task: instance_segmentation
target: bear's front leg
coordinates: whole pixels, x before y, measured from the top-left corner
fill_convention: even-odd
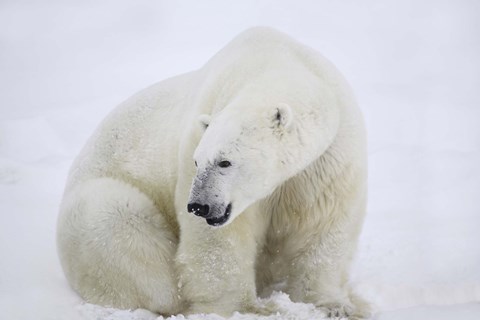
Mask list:
[[[356,246],[358,231],[349,228],[349,224],[333,223],[328,230],[318,234],[307,232],[303,234],[303,247],[297,248],[292,260],[287,285],[287,291],[290,295],[292,301],[312,303],[325,312],[328,317],[335,318],[361,319],[368,318],[369,314],[368,304],[352,293],[348,283],[348,271],[353,251]],[[293,242],[298,244],[298,238]]]
[[[234,311],[245,312],[251,312],[256,302],[256,298],[254,274],[254,264],[256,252],[256,239],[246,220],[240,217],[227,226],[221,227],[210,227],[204,219],[191,216],[183,218],[181,236],[177,256],[177,261],[179,273],[179,285],[183,300],[190,305],[188,313],[214,313],[226,316],[231,315]]]

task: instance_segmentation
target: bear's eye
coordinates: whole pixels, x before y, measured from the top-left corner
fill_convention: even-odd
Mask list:
[[[230,165],[232,164],[228,161],[225,160],[218,163],[218,165],[219,167],[224,168],[232,166]]]
[[[194,161],[195,165],[195,167],[198,167],[197,162],[198,161]]]

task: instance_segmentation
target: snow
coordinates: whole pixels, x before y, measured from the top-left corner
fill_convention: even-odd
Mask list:
[[[56,256],[55,229],[58,208],[69,165],[96,126],[114,106],[140,89],[167,77],[197,68],[239,32],[253,25],[269,25],[284,31],[319,50],[339,67],[355,89],[366,119],[369,136],[369,200],[368,213],[352,273],[353,286],[374,304],[378,313],[375,319],[480,319],[480,203],[480,93],[480,19],[480,3],[475,1],[322,1],[175,1],[53,1],[45,2],[4,0],[0,4],[0,250],[0,319],[157,319],[156,315],[144,310],[129,311],[111,309],[84,303],[68,286]],[[284,293],[276,293],[268,300],[280,303],[284,309],[280,314],[255,319],[303,319],[322,318],[323,314],[307,304],[292,303]],[[215,315],[179,316],[169,319],[218,319]],[[235,314],[231,319],[253,319],[252,315]]]

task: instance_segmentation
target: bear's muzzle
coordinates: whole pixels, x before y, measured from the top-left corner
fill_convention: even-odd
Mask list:
[[[212,226],[220,226],[224,224],[229,220],[231,212],[232,207],[231,203],[228,204],[224,212],[220,215],[215,215],[213,211],[212,213],[209,205],[203,205],[195,202],[187,204],[187,208],[188,212],[195,214],[197,216],[205,218],[207,223]],[[211,210],[214,211],[219,211],[217,210]]]

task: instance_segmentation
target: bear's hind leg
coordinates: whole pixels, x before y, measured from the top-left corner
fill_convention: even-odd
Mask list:
[[[296,240],[287,245],[290,252],[295,252],[291,261],[290,272],[287,283],[287,291],[293,301],[306,302],[314,304],[326,313],[328,317],[339,318],[345,318],[353,320],[370,318],[369,304],[353,293],[349,283],[348,271],[359,232],[350,226],[356,226],[355,220],[351,221],[339,219],[317,234],[305,232],[301,242]],[[302,247],[298,247],[298,243],[302,243]]]
[[[151,200],[137,189],[123,182],[108,178],[89,180],[70,191],[64,198],[58,223],[57,241],[59,254],[65,274],[72,287],[88,302],[120,308],[145,308],[161,314],[173,314],[180,311],[177,283],[177,277],[174,270],[174,258],[177,247],[178,240],[167,224],[164,216],[160,213]]]

